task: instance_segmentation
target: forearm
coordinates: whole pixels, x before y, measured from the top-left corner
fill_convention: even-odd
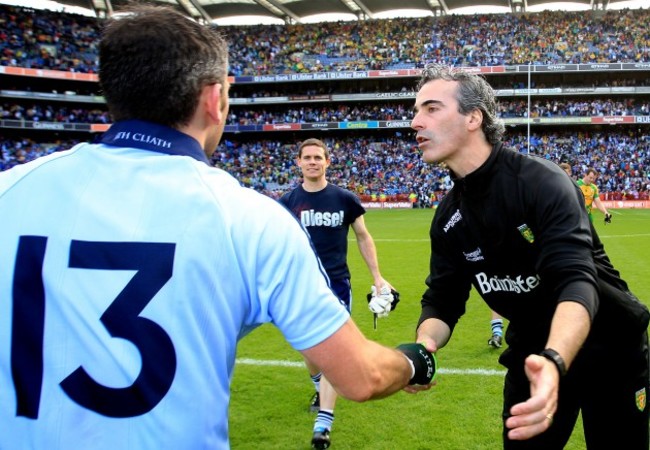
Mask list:
[[[349,400],[360,401],[385,397],[407,386],[412,376],[412,368],[404,354],[394,349],[388,348],[366,339],[351,319],[344,326],[323,342],[302,352],[305,357],[319,368],[338,393]]]
[[[357,240],[360,253],[366,264],[370,273],[373,278],[373,284],[377,285],[379,283],[378,288],[381,288],[382,277],[380,272],[376,248],[373,239],[369,235],[365,237]]]
[[[609,214],[608,213],[607,209],[605,208],[603,203],[599,200],[601,199],[596,198],[594,201],[594,204],[598,210],[602,212],[605,215]]]
[[[569,368],[574,359],[587,337],[591,326],[591,322],[588,311],[584,306],[576,302],[569,301],[565,301],[558,304],[557,308],[552,321],[551,328],[546,347],[551,348],[558,352],[565,362],[567,369]]]
[[[451,335],[451,329],[446,323],[438,319],[430,318],[423,321],[418,327],[417,332],[416,342],[424,342],[428,339],[432,340],[435,344],[436,351],[446,345]]]

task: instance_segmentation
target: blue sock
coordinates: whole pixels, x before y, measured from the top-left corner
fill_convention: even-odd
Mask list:
[[[334,412],[326,410],[320,410],[317,415],[314,425],[314,430],[321,428],[328,429],[326,430],[331,430],[333,424],[334,418]]]
[[[494,335],[501,336],[503,336],[503,319],[495,319],[490,322],[493,336]]]
[[[311,375],[311,378],[315,388],[316,392],[319,392],[320,390],[320,380],[322,375],[320,372],[314,375]]]

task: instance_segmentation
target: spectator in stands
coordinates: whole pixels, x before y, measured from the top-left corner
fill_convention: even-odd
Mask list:
[[[321,23],[317,29],[300,24],[283,26],[263,25],[244,27],[220,27],[232,44],[232,59],[230,70],[233,75],[252,75],[352,71],[387,69],[420,68],[431,62],[465,66],[493,66],[506,65],[625,62],[650,63],[650,51],[647,44],[647,31],[650,20],[650,8],[635,11],[578,12],[552,11],[530,14],[453,15],[440,17]],[[96,47],[100,26],[98,19],[0,5],[0,64],[34,68],[94,72],[98,70]]]
[[[629,449],[647,450],[650,444],[649,428],[650,406],[645,400],[650,388],[650,376],[647,328],[650,317],[648,309],[633,295],[612,265],[584,209],[584,200],[578,188],[555,163],[522,155],[503,146],[504,125],[497,120],[495,93],[481,76],[447,67],[431,66],[422,71],[412,124],[424,162],[448,165],[456,185],[439,204],[430,230],[431,246],[430,270],[415,339],[434,352],[448,343],[458,319],[463,315],[472,284],[490,307],[510,321],[506,335],[508,346],[499,359],[506,368],[503,405],[503,444],[505,449],[564,449],[581,410],[587,448],[616,448],[624,435]],[[607,383],[593,375],[602,369],[602,355],[616,355],[616,370],[608,372]],[[610,334],[617,329],[615,340]]]
[[[572,177],[572,170],[571,165],[565,162],[563,162],[558,165],[566,172],[569,177]]]
[[[430,384],[432,357],[421,344],[406,344],[397,351],[366,340],[330,288],[306,234],[288,212],[276,202],[239,185],[230,175],[207,164],[222,135],[228,110],[227,44],[219,34],[171,8],[137,5],[118,18],[107,23],[99,48],[101,63],[100,82],[115,123],[95,144],[85,144],[0,173],[0,266],[4,269],[0,290],[0,340],[0,399],[0,448],[45,448],[62,449],[229,448],[227,414],[237,341],[261,323],[273,322],[312,365],[318,366],[342,395],[357,401],[386,396],[412,383]]]

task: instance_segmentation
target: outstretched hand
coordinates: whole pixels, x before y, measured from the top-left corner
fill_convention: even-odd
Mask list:
[[[531,397],[526,401],[515,405],[510,409],[511,416],[506,420],[505,425],[508,429],[508,438],[512,440],[525,440],[540,434],[548,429],[553,421],[553,416],[557,408],[559,384],[559,374],[555,366],[543,357],[538,355],[529,355],[525,361],[525,372],[530,382]]]
[[[417,342],[423,345],[430,353],[434,354],[438,349],[435,341],[430,338],[423,335],[424,336],[418,336]],[[429,390],[431,387],[436,385],[435,379],[428,384],[424,385],[409,385],[403,388],[404,391],[408,393],[413,394],[423,391]]]

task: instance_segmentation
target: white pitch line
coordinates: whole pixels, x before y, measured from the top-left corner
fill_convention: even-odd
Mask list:
[[[246,358],[239,358],[235,360],[237,364],[245,365],[262,366],[289,367],[300,368],[304,368],[305,364],[302,362],[283,360],[261,360]],[[485,369],[480,368],[470,369],[462,369],[440,368],[438,372],[439,374],[460,375],[470,375],[493,376],[501,376],[505,375],[505,370]]]
[[[401,239],[385,238],[374,238],[375,243],[376,242],[430,242],[430,239],[426,238],[416,239]],[[650,237],[650,233],[641,233],[637,234],[613,235],[600,235],[600,239],[605,238],[609,239],[618,238],[631,238]],[[356,242],[355,238],[349,238],[347,242]]]
[[[299,362],[283,360],[260,360],[245,358],[239,358],[235,360],[237,364],[249,365],[260,366],[268,366],[291,367],[305,367],[304,362]]]
[[[601,238],[631,238],[646,237],[650,236],[650,234],[646,233],[642,234],[638,234],[618,235],[600,235]]]

